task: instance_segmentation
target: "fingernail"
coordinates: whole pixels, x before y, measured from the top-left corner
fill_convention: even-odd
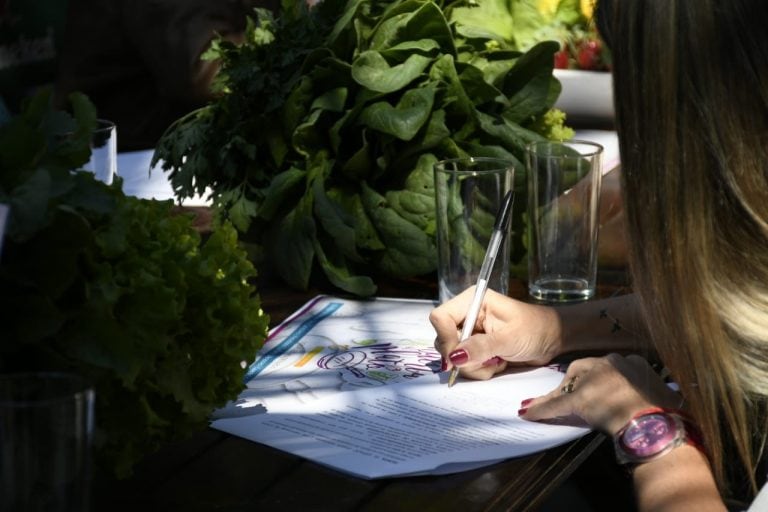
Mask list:
[[[442,372],[447,370],[448,366],[448,364],[445,358],[441,357],[441,367],[440,371]]]
[[[485,361],[484,362],[482,366],[486,367],[491,366],[498,366],[503,360],[501,357],[497,356],[494,357],[489,359]]]
[[[521,406],[524,407],[525,407],[529,404],[535,399],[531,398],[526,398],[528,399],[524,399],[521,403]]]
[[[522,408],[518,410],[518,416],[520,416],[525,415],[528,409],[526,408]]]
[[[452,364],[459,366],[465,364],[469,359],[468,353],[463,349],[458,349],[449,354],[449,358]]]

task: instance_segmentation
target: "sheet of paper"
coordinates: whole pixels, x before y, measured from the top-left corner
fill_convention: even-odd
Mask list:
[[[538,396],[558,386],[563,374],[553,368],[537,368],[504,375],[487,381],[461,381],[450,390],[445,383],[446,375],[433,375],[397,384],[335,394],[306,404],[300,409],[283,402],[274,404],[267,414],[219,420],[213,423],[214,428],[277,448],[362,478],[374,478],[426,474],[439,474],[460,471],[543,450],[575,439],[588,433],[584,428],[528,422],[519,418],[517,414],[522,399]]]
[[[449,473],[466,470],[553,447],[584,435],[588,429],[527,422],[516,416],[522,399],[543,395],[560,385],[563,375],[557,367],[520,370],[483,382],[459,380],[454,388],[447,388],[447,372],[439,373],[440,358],[433,345],[435,333],[427,317],[436,303],[403,299],[350,300],[318,295],[274,330],[246,373],[246,390],[234,401],[215,413],[211,427],[268,445],[363,478]]]
[[[317,296],[279,326],[272,330],[267,341],[246,372],[246,390],[234,401],[214,414],[214,418],[241,416],[261,413],[275,405],[286,403],[288,407],[299,407],[318,398],[364,387],[369,388],[418,378],[439,371],[441,358],[434,348],[435,333],[428,320],[429,314],[436,304],[431,301],[381,298],[374,300],[348,300],[330,296]]]

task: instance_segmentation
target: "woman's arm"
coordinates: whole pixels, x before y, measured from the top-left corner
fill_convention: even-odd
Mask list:
[[[525,420],[547,422],[567,418],[577,418],[617,440],[615,444],[624,461],[634,461],[633,477],[638,508],[642,511],[697,511],[725,510],[707,459],[695,445],[698,437],[694,426],[684,419],[685,414],[675,409],[680,405],[680,395],[668,388],[644,359],[636,355],[624,357],[617,354],[611,354],[605,357],[579,359],[571,363],[560,386],[544,396],[524,400],[519,411],[519,416]],[[678,429],[685,427],[685,438]]]
[[[566,354],[576,352],[637,352],[650,350],[646,325],[640,312],[636,296],[632,293],[601,300],[592,301],[570,306],[562,306],[555,309],[558,317],[560,345],[558,349],[558,354]]]
[[[659,512],[687,510],[694,510],[698,512],[719,511],[726,510],[720,496],[707,460],[697,448],[686,444],[675,449],[660,458],[637,466],[633,472],[634,487],[639,510]]]

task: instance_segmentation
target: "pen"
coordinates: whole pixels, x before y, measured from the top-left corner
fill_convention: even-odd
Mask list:
[[[513,201],[513,193],[511,189],[506,195],[497,214],[493,230],[476,283],[476,288],[465,320],[459,342],[465,341],[471,335],[479,313],[495,261],[508,227]],[[458,367],[454,366],[451,371],[448,381],[448,386],[452,388],[459,373]]]

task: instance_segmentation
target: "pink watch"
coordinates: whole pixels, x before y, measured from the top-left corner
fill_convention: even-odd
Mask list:
[[[618,464],[639,464],[653,460],[666,454],[675,448],[684,444],[691,444],[699,448],[698,436],[695,431],[679,412],[660,408],[653,408],[642,411],[633,417],[613,438]]]

